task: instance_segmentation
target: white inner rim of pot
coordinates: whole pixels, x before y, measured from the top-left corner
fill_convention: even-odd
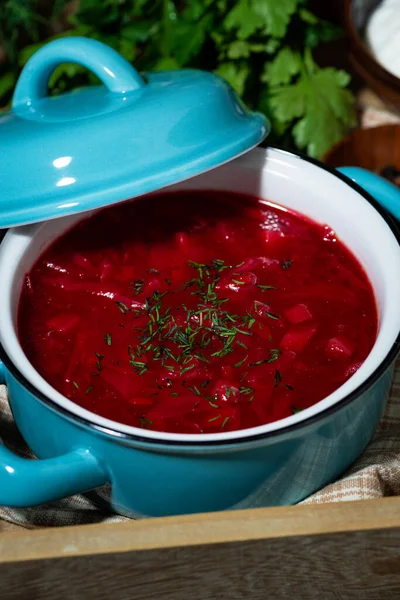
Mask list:
[[[374,288],[379,316],[379,332],[372,351],[358,371],[337,390],[313,406],[282,420],[245,430],[211,434],[181,434],[150,431],[118,423],[94,414],[67,399],[50,386],[32,367],[20,346],[16,332],[16,322],[18,302],[24,277],[44,249],[56,238],[80,220],[91,214],[73,216],[11,230],[5,237],[0,252],[0,340],[9,357],[25,377],[43,394],[70,413],[105,428],[145,438],[176,442],[232,441],[279,430],[314,416],[331,407],[357,389],[378,367],[386,357],[397,337],[400,329],[400,248],[390,228],[373,207],[357,192],[337,177],[315,165],[283,151],[257,149],[216,169],[167,189],[220,189],[252,195],[300,212],[320,223],[326,223],[335,230],[339,238],[358,258],[367,273]]]

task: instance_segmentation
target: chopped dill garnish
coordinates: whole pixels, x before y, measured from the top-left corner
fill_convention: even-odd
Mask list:
[[[283,381],[283,378],[279,370],[277,370],[275,371],[274,380],[274,387],[277,388],[279,384]]]
[[[293,260],[292,259],[286,260],[284,259],[282,262],[282,267],[284,270],[288,270],[292,264],[293,262]]]
[[[257,283],[256,286],[263,291],[275,289],[275,287],[270,285],[262,285]]]
[[[280,317],[274,314],[269,312],[265,312],[264,314],[265,316],[274,320],[279,320],[280,318]]]
[[[280,349],[276,348],[274,349],[269,350],[270,354],[270,357],[256,362],[250,363],[249,362],[249,366],[256,366],[267,363],[271,363],[278,359],[281,354],[281,353]]]
[[[233,365],[234,368],[237,368],[243,365],[247,359],[248,357],[248,355],[246,355],[243,359]]]
[[[217,419],[221,418],[221,414],[218,415],[209,419],[208,418],[208,422],[212,422],[217,420]]]
[[[244,395],[248,395],[254,392],[253,388],[249,387],[245,388],[244,386],[243,388],[239,388],[239,393]]]
[[[144,288],[144,280],[140,280],[138,279],[131,282],[131,284],[133,287],[133,289],[134,295],[138,295],[142,293]]]
[[[116,304],[119,310],[124,314],[126,314],[127,313],[129,309],[126,304],[122,303],[124,302],[116,301]]]
[[[153,422],[149,419],[147,417],[142,416],[140,419],[141,427],[143,428],[150,429],[153,424]]]

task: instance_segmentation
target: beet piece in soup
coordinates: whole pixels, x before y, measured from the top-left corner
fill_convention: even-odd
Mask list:
[[[52,244],[39,259],[26,277],[19,308],[19,333],[22,346],[33,366],[60,393],[88,410],[118,422],[152,430],[187,433],[213,433],[248,428],[279,420],[318,402],[339,387],[357,370],[372,349],[377,333],[377,313],[372,288],[360,264],[330,229],[301,215],[258,200],[224,192],[208,191],[184,191],[154,196],[108,208],[83,221]]]

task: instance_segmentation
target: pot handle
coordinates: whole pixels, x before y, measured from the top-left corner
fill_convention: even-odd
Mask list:
[[[15,507],[27,507],[46,503],[78,493],[84,492],[106,484],[110,480],[105,470],[96,458],[86,449],[78,449],[69,453],[49,459],[37,460],[24,459],[15,455],[0,442],[0,504]],[[4,367],[0,360],[0,384],[5,383]]]
[[[357,167],[343,167],[336,169],[340,172],[355,182],[359,185],[378,201],[380,205],[393,215],[396,219],[400,220],[400,189],[396,186],[378,175],[364,169]]]
[[[19,106],[25,106],[33,109],[35,104],[47,95],[48,83],[52,72],[60,65],[64,63],[76,63],[85,67],[90,70],[101,80],[111,93],[118,94],[122,96],[144,86],[145,82],[133,66],[114,50],[106,45],[96,40],[82,37],[72,37],[52,41],[38,50],[29,60],[23,68],[15,89],[12,102],[13,109]]]

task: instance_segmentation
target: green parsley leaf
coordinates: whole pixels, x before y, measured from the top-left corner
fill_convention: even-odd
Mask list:
[[[341,35],[341,30],[335,25],[321,19],[309,10],[307,0],[142,0],[82,0],[74,3],[67,19],[60,18],[66,0],[46,1],[46,16],[41,14],[38,0],[4,0],[4,14],[0,21],[0,36],[4,52],[0,82],[0,107],[10,105],[13,89],[21,68],[33,54],[51,39],[62,37],[87,36],[104,42],[120,53],[141,72],[173,70],[184,67],[214,71],[231,84],[249,107],[265,113],[271,122],[273,141],[285,145],[292,145],[320,157],[354,122],[354,100],[344,82],[347,75],[334,69],[308,69],[305,51]],[[66,62],[54,69],[49,82],[49,94],[64,93],[76,87],[100,83],[95,75],[80,65]],[[132,292],[138,296],[143,291],[142,282],[136,281]]]
[[[262,81],[266,82],[271,86],[275,86],[289,83],[293,77],[299,73],[301,68],[301,58],[298,52],[294,52],[290,48],[285,46],[278,52],[272,61],[266,63],[263,75],[261,76]]]
[[[259,29],[262,27],[259,17],[250,4],[249,0],[239,0],[226,16],[223,22],[223,26],[227,31],[236,30],[236,34],[239,40],[245,40],[254,34]]]
[[[349,75],[343,71],[339,71],[329,67],[321,70],[313,61],[310,50],[306,49],[300,76],[296,82],[289,85],[277,86],[272,90],[271,106],[277,119],[286,122],[298,119],[292,130],[293,135],[297,145],[300,149],[306,148],[309,155],[316,157],[320,157],[335,143],[341,139],[347,127],[355,124],[353,97],[350,91],[345,89],[349,82]]]
[[[205,42],[208,28],[211,23],[208,15],[197,21],[185,21],[182,19],[177,19],[171,26],[170,50],[171,54],[178,62],[181,66],[185,66],[191,58],[199,53]]]
[[[227,52],[228,59],[249,58],[251,51],[251,45],[244,40],[234,40],[228,47]]]
[[[250,66],[246,63],[242,63],[226,62],[219,65],[219,66],[214,72],[225,80],[236,90],[239,95],[243,95],[247,78],[250,72]]]
[[[298,12],[298,14],[301,20],[309,24],[314,25],[318,24],[319,23],[319,19],[312,13],[308,10],[303,7],[301,7]]]
[[[318,18],[310,12],[305,9],[300,9],[299,16],[306,25],[304,35],[306,47],[315,48],[320,44],[341,38],[343,36],[343,32],[341,28],[327,21]]]
[[[158,60],[153,67],[153,71],[162,71],[177,70],[181,68],[180,64],[175,58],[171,57],[163,57]]]
[[[10,72],[5,72],[0,78],[0,97],[4,96],[13,89],[14,86],[16,82],[16,77],[14,73]]]
[[[281,38],[285,36],[291,17],[302,0],[252,0],[251,4],[254,12],[259,18],[263,24],[267,34],[277,38]]]

